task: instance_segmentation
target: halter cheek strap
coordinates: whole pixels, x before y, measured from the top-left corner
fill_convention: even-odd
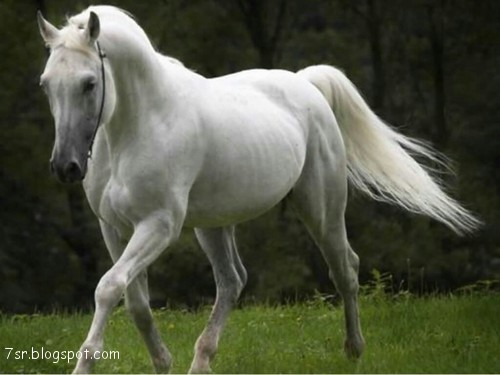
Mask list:
[[[93,146],[98,129],[99,129],[102,118],[104,107],[105,102],[106,86],[105,74],[104,59],[106,55],[103,50],[102,50],[98,41],[96,43],[98,54],[101,64],[102,91],[102,97],[100,106],[97,120],[91,140],[88,152],[88,158],[91,159],[92,157],[92,152]]]

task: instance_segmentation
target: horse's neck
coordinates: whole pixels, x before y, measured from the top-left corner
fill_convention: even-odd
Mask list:
[[[142,114],[150,114],[162,110],[167,111],[169,103],[175,102],[175,98],[181,93],[182,87],[189,86],[190,82],[202,79],[202,77],[184,68],[181,64],[158,54],[155,50],[144,31],[131,19],[115,9],[105,7],[94,7],[101,12],[103,17],[108,17],[104,23],[100,38],[107,54],[110,63],[115,85],[117,97],[117,117],[131,121],[144,121]],[[137,126],[132,122],[129,126]],[[143,126],[148,124],[139,124]]]
[[[167,117],[171,107],[178,105],[180,101],[179,98],[185,90],[195,86],[197,87],[206,79],[154,52],[155,53],[142,61],[115,61],[111,59],[113,65],[112,69],[114,78],[117,100],[115,111],[107,128],[107,137],[111,148],[122,146],[129,143],[130,137],[137,137],[148,133],[148,127],[158,126],[158,122]]]

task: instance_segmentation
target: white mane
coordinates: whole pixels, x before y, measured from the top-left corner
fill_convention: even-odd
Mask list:
[[[106,51],[112,50],[116,54],[127,53],[131,51],[131,42],[135,42],[135,47],[140,46],[149,50],[149,52],[156,52],[151,42],[142,28],[136,23],[132,14],[117,7],[103,5],[101,6],[90,6],[85,10],[67,19],[67,23],[60,31],[55,39],[48,45],[52,50],[58,47],[63,47],[83,52],[87,54],[94,54],[93,50],[85,40],[84,29],[89,19],[90,11],[95,12],[100,19],[101,33],[99,40],[106,42]],[[169,62],[178,65],[184,65],[178,60],[169,56],[165,56]]]

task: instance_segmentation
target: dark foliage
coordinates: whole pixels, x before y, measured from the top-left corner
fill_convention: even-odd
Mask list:
[[[392,274],[395,287],[410,288],[411,292],[445,291],[483,279],[498,279],[500,266],[500,105],[500,74],[500,2],[493,0],[476,1],[316,0],[287,1],[223,0],[152,0],[148,1],[117,0],[109,2],[133,13],[159,50],[180,59],[189,67],[207,76],[215,76],[255,67],[270,67],[294,70],[313,64],[328,63],[342,68],[360,89],[370,103],[385,120],[398,126],[406,134],[427,139],[456,162],[457,177],[449,176],[450,192],[484,220],[485,226],[473,236],[459,238],[439,224],[369,200],[355,191],[351,192],[347,215],[348,230],[353,247],[362,259],[360,278],[367,281],[373,268]],[[29,312],[60,307],[85,309],[92,304],[93,288],[110,263],[95,218],[89,210],[80,186],[62,187],[50,177],[47,166],[53,139],[53,122],[37,81],[47,56],[36,26],[35,13],[39,8],[56,24],[63,24],[65,15],[80,11],[91,2],[71,0],[3,0],[0,4],[0,56],[0,203],[1,236],[0,247],[0,311]],[[249,299],[281,301],[309,296],[316,291],[333,293],[321,256],[285,201],[260,219],[239,226],[238,234],[241,253],[249,272],[249,281],[244,296]],[[150,270],[153,303],[193,307],[212,299],[214,291],[210,265],[187,230],[177,245],[165,252]]]

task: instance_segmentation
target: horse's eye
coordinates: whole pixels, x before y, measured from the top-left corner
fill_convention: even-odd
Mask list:
[[[89,93],[93,91],[95,89],[96,83],[94,79],[88,79],[83,82],[83,92],[85,93]]]

